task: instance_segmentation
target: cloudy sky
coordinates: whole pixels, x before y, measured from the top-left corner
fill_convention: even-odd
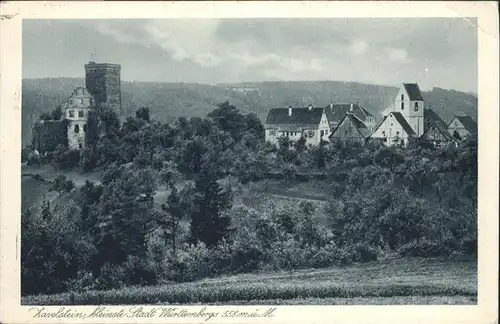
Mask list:
[[[397,85],[403,82],[418,82],[423,90],[434,86],[477,93],[477,32],[474,20],[445,18],[412,18],[396,19],[337,18],[333,19],[271,19],[123,20],[24,20],[23,25],[23,78],[57,77],[84,77],[83,65],[90,60],[122,64],[122,80],[210,83],[279,80],[337,80],[389,85]]]

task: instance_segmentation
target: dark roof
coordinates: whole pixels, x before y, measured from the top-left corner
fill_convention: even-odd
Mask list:
[[[464,115],[460,116],[455,116],[467,130],[468,131],[472,134],[476,134],[477,132],[477,122],[471,117],[467,115]]]
[[[368,137],[372,134],[366,126],[364,122],[355,115],[351,113],[346,113],[343,119],[339,122],[337,126],[332,132],[329,137],[331,137],[339,128],[345,120],[346,118],[350,119],[359,132],[363,137]]]
[[[372,117],[373,115],[368,111],[362,107],[358,104],[342,103],[336,103],[338,104],[333,103],[325,107],[325,112],[329,122],[340,122],[344,118],[347,113],[351,113],[355,115],[363,121],[366,121],[366,117],[368,116]],[[351,104],[352,106],[352,112],[351,109]]]
[[[454,141],[455,139],[449,132],[446,127],[439,123],[434,123],[430,125],[429,125],[424,132],[421,137],[424,138],[425,138],[427,133],[432,129],[435,128],[441,133],[446,140],[450,141]]]
[[[410,136],[413,135],[415,135],[415,133],[412,128],[408,123],[402,114],[398,112],[393,112],[389,113],[392,114],[400,124],[405,132]]]
[[[437,124],[441,127],[445,129],[448,127],[446,123],[442,120],[440,116],[431,109],[425,109],[424,112],[424,132],[431,126],[435,124]]]
[[[421,92],[417,83],[403,83],[403,84],[408,95],[411,101],[412,100],[424,100],[422,96]]]
[[[274,108],[269,111],[265,124],[276,125],[317,125],[320,123],[322,114],[323,112],[323,108],[314,107],[310,109],[308,108],[292,108],[292,113],[289,117],[289,108]]]

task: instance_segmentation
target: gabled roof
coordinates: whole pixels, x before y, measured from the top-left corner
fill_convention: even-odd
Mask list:
[[[347,113],[352,113],[364,122],[368,116],[373,117],[373,116],[369,111],[362,107],[358,104],[342,103],[333,103],[325,107],[325,113],[327,117],[329,122],[340,122],[344,118]],[[352,112],[351,109],[351,104],[352,106]]]
[[[417,100],[422,101],[424,100],[422,96],[421,92],[417,83],[403,83],[403,85],[411,101],[412,100]]]
[[[461,116],[456,116],[454,117],[460,121],[460,122],[465,128],[468,131],[472,134],[476,134],[477,132],[477,122],[471,117],[467,115],[463,115]]]
[[[320,123],[323,112],[323,108],[312,107],[311,109],[307,108],[292,108],[292,112],[289,116],[289,108],[274,108],[269,111],[265,124],[274,125],[317,125]]]
[[[456,141],[456,140],[449,132],[446,127],[439,123],[434,123],[430,125],[429,125],[424,132],[421,137],[421,138],[425,138],[427,133],[434,128],[440,132],[446,140],[451,141]]]
[[[413,135],[415,135],[415,133],[412,128],[408,123],[402,114],[398,112],[391,112],[391,113],[400,124],[405,132],[410,136]]]
[[[385,122],[388,117],[392,114],[396,120],[401,126],[408,136],[412,136],[416,134],[415,133],[402,114],[398,112],[391,112],[386,116],[385,116],[381,123],[379,123],[374,132],[378,130],[383,123]]]
[[[355,115],[351,113],[346,113],[344,117],[339,123],[335,129],[329,137],[331,137],[339,128],[344,122],[348,118],[354,125],[360,134],[364,137],[368,137],[372,134],[371,133],[362,120]]]
[[[448,128],[447,124],[442,120],[440,116],[431,109],[424,109],[424,132],[431,126],[435,124],[437,124],[441,127],[445,129]]]

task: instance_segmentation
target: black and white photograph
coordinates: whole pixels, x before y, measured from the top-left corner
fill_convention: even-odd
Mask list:
[[[322,17],[260,18],[22,19],[22,72],[19,151],[20,175],[19,289],[21,306],[36,306],[30,316],[62,318],[62,313],[44,315],[49,306],[65,306],[66,316],[73,305],[216,306],[261,306],[259,317],[270,317],[282,305],[478,305],[478,136],[481,132],[478,103],[478,18],[472,17]],[[111,308],[97,307],[93,314],[98,318],[114,317]],[[252,318],[252,310],[239,310],[233,318]],[[135,308],[135,317],[148,316]]]

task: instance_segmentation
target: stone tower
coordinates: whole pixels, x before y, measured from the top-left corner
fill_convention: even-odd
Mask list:
[[[93,112],[94,108],[94,98],[84,87],[78,87],[73,92],[73,93],[67,102],[62,106],[67,124],[67,131],[68,147],[71,149],[80,150],[84,148],[88,145],[89,122],[89,118]]]
[[[101,63],[96,63],[92,61],[85,65],[85,86],[95,99],[95,103],[97,107],[109,107],[119,115],[121,111],[121,66],[117,64]]]

